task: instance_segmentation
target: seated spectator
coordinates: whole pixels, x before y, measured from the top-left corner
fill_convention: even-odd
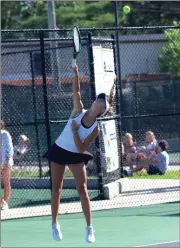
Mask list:
[[[147,131],[146,134],[146,142],[148,143],[146,147],[147,153],[149,153],[150,156],[151,151],[155,151],[155,150],[158,145],[158,143],[153,132],[151,131]]]
[[[142,158],[145,156],[143,155],[150,156],[152,151],[155,151],[158,144],[154,134],[152,131],[147,131],[146,134],[146,139],[147,145],[145,146],[141,146],[140,149],[139,147],[138,158]]]
[[[136,148],[134,144],[132,135],[130,133],[126,133],[125,138],[124,154],[128,165],[131,168],[129,169],[133,169],[133,161],[135,161],[137,157]]]
[[[19,138],[18,143],[14,148],[14,159],[19,161],[19,160],[22,156],[26,154],[29,149],[28,144],[29,144],[29,140],[27,136],[23,135],[20,135]]]
[[[157,155],[153,150],[148,158],[145,154],[144,157],[143,159],[142,157],[142,162],[144,159],[144,163],[140,163],[137,167],[129,170],[128,171],[124,170],[124,174],[128,176],[133,175],[134,172],[137,172],[143,170],[141,169],[145,169],[149,175],[163,175],[166,173],[169,163],[169,156],[167,152],[166,151],[168,147],[168,145],[167,141],[163,140],[162,139],[159,143],[159,144],[157,147]]]

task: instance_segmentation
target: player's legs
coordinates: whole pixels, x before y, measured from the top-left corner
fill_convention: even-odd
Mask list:
[[[51,203],[52,219],[52,223],[57,223],[57,219],[60,202],[60,195],[62,190],[63,184],[63,178],[65,169],[65,165],[60,165],[56,163],[52,162],[51,163],[51,170],[52,186]]]
[[[61,165],[53,162],[51,162],[51,169],[52,187],[51,202],[52,220],[52,232],[54,240],[58,241],[62,240],[63,237],[61,232],[59,223],[57,221],[58,214],[60,202],[60,195],[62,190],[63,182],[63,177],[65,169],[65,165]]]
[[[6,203],[7,204],[10,198],[11,192],[10,176],[11,174],[11,167],[9,166],[4,166],[6,167],[2,168],[1,173],[2,178],[2,182],[4,186],[4,201],[3,199],[4,203]]]
[[[83,162],[82,164],[77,164],[69,165],[69,169],[70,169],[73,175],[75,180],[76,186],[81,202],[82,207],[85,217],[87,225],[86,230],[85,238],[86,242],[88,242],[93,243],[95,240],[94,231],[92,226],[92,222],[91,209],[89,195],[88,197],[87,182],[86,169]]]
[[[87,226],[90,226],[92,224],[91,217],[91,213],[90,200],[88,195],[87,184],[86,167],[85,169],[84,163],[80,163],[82,164],[77,164],[69,165],[69,169],[70,169],[74,177],[76,186],[80,199],[82,207],[85,217],[87,224]]]

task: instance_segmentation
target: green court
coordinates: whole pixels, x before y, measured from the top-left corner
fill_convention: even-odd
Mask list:
[[[174,153],[169,153],[170,164],[171,163],[175,163],[180,164],[180,152],[176,152]]]
[[[179,247],[179,240],[180,202],[177,203],[172,203],[130,208],[123,208],[100,211],[93,212],[93,224],[95,229],[96,241],[93,245],[89,245],[84,242],[85,221],[82,213],[74,214],[65,214],[60,216],[59,218],[63,235],[63,240],[60,242],[53,241],[51,234],[51,216],[1,221],[2,232],[1,237],[2,247],[80,247],[88,246],[93,247],[129,247],[146,246],[156,244],[174,244],[171,242],[176,242],[176,247]]]

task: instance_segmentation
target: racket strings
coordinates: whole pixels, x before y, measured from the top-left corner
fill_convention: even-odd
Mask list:
[[[73,37],[74,45],[74,57],[75,59],[77,55],[80,51],[80,44],[81,46],[80,42],[81,44],[80,39],[80,35],[78,27],[74,27]]]

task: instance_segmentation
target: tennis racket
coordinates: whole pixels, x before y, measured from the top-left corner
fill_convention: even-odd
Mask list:
[[[74,26],[73,31],[73,37],[74,51],[74,57],[73,55],[74,59],[75,59],[80,51],[81,47],[81,40],[79,28],[76,26]]]

